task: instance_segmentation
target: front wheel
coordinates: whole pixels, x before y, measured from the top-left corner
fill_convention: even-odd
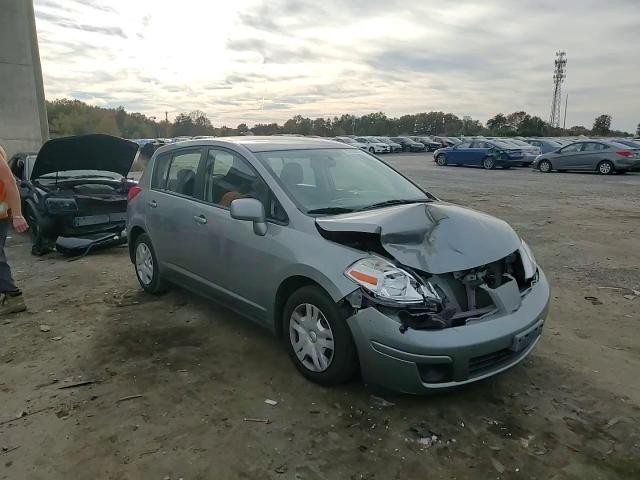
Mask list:
[[[374,154],[375,152],[375,151],[374,147],[370,147],[369,150],[370,153]]]
[[[447,164],[447,160],[444,154],[439,154],[436,158],[436,163],[440,166],[446,166]]]
[[[484,169],[490,170],[495,168],[495,160],[492,158],[494,157],[485,157],[482,162],[482,165]]]
[[[150,238],[147,234],[142,234],[136,239],[135,246],[135,267],[136,275],[141,286],[146,292],[153,294],[159,294],[167,290],[167,285],[160,275],[159,267],[155,251]]]
[[[612,163],[606,160],[599,163],[597,168],[599,173],[603,175],[608,175],[612,173],[614,169]]]
[[[283,321],[286,328],[285,338],[289,354],[297,369],[307,378],[316,383],[327,386],[343,383],[352,378],[358,367],[357,353],[351,333],[346,321],[346,316],[327,293],[318,286],[305,286],[293,293],[286,303],[283,314]]]
[[[552,169],[552,166],[550,161],[546,160],[542,160],[538,165],[538,168],[540,172],[545,173],[550,173]]]

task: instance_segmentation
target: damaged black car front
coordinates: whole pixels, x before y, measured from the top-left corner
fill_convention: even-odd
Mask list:
[[[18,179],[25,216],[29,224],[33,243],[32,250],[33,255],[42,255],[55,249],[65,254],[84,254],[99,247],[126,243],[126,213],[128,192],[137,182],[126,178],[138,152],[138,144],[116,137],[98,134],[52,139],[44,144],[37,156],[27,156],[21,165],[16,164],[12,169]]]

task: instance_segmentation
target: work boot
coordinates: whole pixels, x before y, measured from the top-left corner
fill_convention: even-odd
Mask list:
[[[4,293],[0,295],[0,315],[2,315],[21,312],[26,310],[27,308],[22,294],[14,295]]]

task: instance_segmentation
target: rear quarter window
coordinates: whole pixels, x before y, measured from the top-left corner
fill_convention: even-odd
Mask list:
[[[168,153],[157,156],[155,160],[153,165],[153,169],[151,181],[151,188],[164,189],[166,182],[168,169],[170,164],[171,157],[172,156]]]

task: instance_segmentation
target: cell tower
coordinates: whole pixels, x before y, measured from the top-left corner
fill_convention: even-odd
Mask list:
[[[551,109],[550,122],[551,126],[556,127],[560,127],[561,114],[562,84],[566,76],[566,64],[567,66],[566,52],[562,51],[558,51],[556,54],[554,73],[553,77],[554,81],[554,89]]]

